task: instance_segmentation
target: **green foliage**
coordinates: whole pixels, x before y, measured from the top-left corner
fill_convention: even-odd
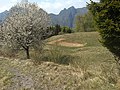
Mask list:
[[[61,32],[61,26],[57,24],[55,26],[55,32],[54,32],[56,36],[57,34],[58,36],[59,32]]]
[[[75,28],[78,33],[78,31],[85,32],[96,31],[96,26],[94,21],[93,18],[92,14],[89,12],[86,14],[81,16],[81,15],[76,16],[75,24]]]
[[[73,31],[70,27],[64,26],[63,28],[62,26],[62,31],[60,32],[67,33],[72,33]]]
[[[76,16],[75,24],[75,28],[77,32],[79,31],[83,32],[84,30],[84,25],[82,24],[84,24],[83,20],[83,16]]]
[[[49,37],[57,35],[67,33],[73,33],[73,32],[72,28],[66,26],[62,27],[60,25],[56,24],[55,26],[51,26],[48,28],[49,36],[46,37]]]
[[[69,65],[69,63],[70,63],[72,58],[71,57],[70,55],[66,55],[64,52],[64,50],[60,50],[60,49],[61,48],[57,47],[53,46],[55,47],[51,47],[51,49],[48,54],[47,59],[48,57],[47,61],[56,62],[54,63],[63,64]]]
[[[43,53],[35,52],[32,54],[33,60],[34,63],[37,64],[41,63],[41,61],[47,61],[56,63],[61,64],[69,65],[69,64],[71,61],[73,57],[64,53],[64,50],[60,50],[60,48],[56,46],[53,47],[52,46],[50,50],[45,50],[41,52]]]
[[[92,3],[88,5],[90,10],[92,13],[99,29],[100,34],[102,38],[100,42],[112,52],[115,56],[116,58],[117,56],[116,60],[120,60],[120,13],[119,15],[120,11],[120,1],[118,0],[114,1],[116,0],[104,0],[106,1],[101,0],[100,3],[96,3],[92,1],[90,2]]]
[[[51,32],[50,36],[58,35],[61,31],[61,26],[57,24],[54,26],[50,26],[48,29],[48,31],[52,31]]]

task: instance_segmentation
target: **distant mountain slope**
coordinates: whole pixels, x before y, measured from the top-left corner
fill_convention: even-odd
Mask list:
[[[8,15],[9,11],[5,10],[7,11],[5,11],[1,13],[0,14],[0,22],[4,21],[5,19]]]
[[[88,12],[87,8],[85,7],[81,8],[77,8],[76,10],[76,8],[72,6],[73,7],[71,7],[67,9],[65,9],[61,11],[60,12],[58,15],[53,14],[49,14],[51,18],[52,25],[54,25],[58,24],[62,26],[64,26],[73,27],[74,25],[75,16],[78,15],[83,15]],[[1,13],[0,14],[0,22],[4,21],[5,19],[8,15],[9,11],[5,10],[7,11],[5,11]]]
[[[74,25],[75,16],[78,15],[83,15],[88,12],[87,8],[85,7],[81,8],[77,8],[77,9],[72,6],[73,7],[71,7],[67,9],[62,10],[58,15],[53,14],[49,14],[51,18],[52,24],[53,25],[58,24],[62,26],[64,26],[73,27]]]

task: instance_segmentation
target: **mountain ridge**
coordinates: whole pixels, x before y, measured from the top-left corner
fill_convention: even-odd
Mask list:
[[[85,7],[81,8],[76,8],[73,6],[69,7],[68,9],[64,8],[65,9],[61,10],[59,14],[52,14],[54,13],[49,14],[51,18],[52,24],[53,25],[54,25],[58,24],[62,26],[67,26],[72,28],[73,26],[74,28],[75,17],[78,15],[83,15],[87,13],[88,11],[89,10]]]
[[[5,11],[0,13],[0,23],[4,21],[5,19],[5,17],[6,19],[9,13],[9,11],[5,10]]]
[[[51,22],[53,26],[57,24],[61,25],[62,26],[67,26],[71,28],[75,27],[74,26],[75,18],[77,15],[83,15],[87,13],[88,11],[89,10],[85,7],[81,8],[76,8],[73,6],[69,7],[68,9],[64,8],[65,9],[61,10],[59,14],[55,14],[51,13],[49,15],[51,19]],[[9,11],[5,10],[7,11],[5,11],[1,13],[0,14],[0,23],[4,21],[5,19],[5,17],[6,19],[9,14]]]

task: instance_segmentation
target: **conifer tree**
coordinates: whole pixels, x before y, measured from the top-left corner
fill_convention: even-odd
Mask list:
[[[115,58],[119,63],[120,59],[120,1],[118,0],[100,0],[100,2],[98,3],[94,3],[96,2],[91,1],[91,5],[90,3],[88,6],[93,15],[99,30],[99,32],[102,38],[100,41],[103,45],[109,49],[109,51],[111,51],[115,57]]]

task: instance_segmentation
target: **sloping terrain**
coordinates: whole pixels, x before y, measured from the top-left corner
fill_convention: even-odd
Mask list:
[[[41,64],[37,66],[36,66],[29,60],[24,60],[6,59],[1,57],[0,60],[0,90],[60,90],[71,89],[75,89],[79,86],[80,86],[79,84],[82,79],[83,75],[82,71],[79,68],[78,70],[69,66],[65,66],[52,63],[46,62],[41,62]]]
[[[51,51],[52,54],[48,55],[47,59],[52,59],[59,60],[64,59],[62,60],[72,59],[69,63],[69,65],[53,63],[55,61],[50,60],[51,62],[46,61],[42,60],[45,58],[39,58],[40,62],[36,65],[33,61],[34,59],[29,60],[19,59],[11,59],[0,56],[0,90],[120,90],[120,81],[118,71],[119,73],[118,68],[112,55],[107,49],[102,46],[101,45],[98,40],[100,38],[98,33],[96,32],[91,32],[85,33],[80,32],[80,33],[67,34],[63,35],[54,36],[46,40],[46,45],[44,49],[47,51]],[[78,43],[82,44],[87,43],[85,46],[81,47],[73,47],[63,46],[58,44],[52,43],[54,44],[48,44],[49,42],[56,41],[61,41],[60,38],[64,38],[64,42],[74,43]],[[60,57],[63,55],[67,55],[70,57],[66,59]],[[23,55],[23,53],[20,53],[21,58]],[[42,57],[45,54],[41,54]]]

